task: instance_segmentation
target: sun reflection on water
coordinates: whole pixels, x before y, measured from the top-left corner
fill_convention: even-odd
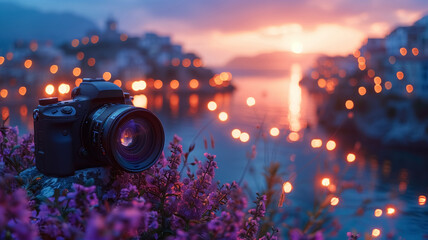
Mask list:
[[[299,85],[299,81],[301,80],[302,74],[302,70],[300,64],[293,64],[291,67],[291,72],[289,90],[289,113],[288,117],[289,121],[289,127],[291,131],[296,132],[301,131],[302,127],[300,120],[301,113],[302,91]]]

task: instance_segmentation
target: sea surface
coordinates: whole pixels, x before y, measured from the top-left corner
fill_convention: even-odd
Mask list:
[[[326,239],[346,239],[346,233],[350,231],[371,235],[373,228],[381,230],[380,239],[387,239],[387,235],[394,239],[428,239],[428,205],[418,205],[418,196],[428,196],[428,158],[411,152],[398,152],[379,148],[378,151],[368,150],[367,143],[352,139],[339,129],[334,131],[327,131],[317,123],[317,106],[323,102],[320,96],[313,96],[298,85],[303,72],[299,65],[293,65],[289,73],[283,76],[268,77],[245,75],[234,76],[232,83],[236,86],[235,92],[211,94],[179,94],[154,95],[147,93],[135,96],[135,105],[147,107],[158,115],[165,127],[167,144],[175,134],[183,138],[183,147],[185,151],[192,143],[196,144],[195,151],[190,154],[190,161],[194,158],[203,159],[203,153],[208,152],[216,155],[219,167],[215,177],[222,182],[240,181],[250,196],[255,199],[255,192],[263,192],[266,185],[263,174],[269,165],[276,162],[280,163],[280,175],[283,181],[291,181],[293,188],[286,196],[282,207],[275,206],[279,214],[284,214],[284,219],[278,218],[278,226],[286,232],[285,224],[302,228],[307,220],[306,212],[314,210],[315,203],[326,196],[328,190],[321,185],[321,178],[328,177],[338,190],[343,186],[351,188],[334,194],[339,197],[339,205],[328,208],[324,234]],[[10,105],[0,106],[3,114],[11,116],[7,125],[18,126],[21,134],[33,132],[32,111],[37,103],[21,103],[8,99]],[[242,142],[231,135],[233,128],[248,133],[250,137],[248,142]],[[326,150],[325,143],[329,140],[335,140],[336,148],[332,151]],[[311,139],[321,139],[322,148],[312,148]],[[348,153],[356,154],[356,160],[350,164],[345,160]],[[213,111],[208,110],[207,103],[213,100],[217,105],[217,109]],[[229,118],[225,121],[220,121],[217,115],[221,112],[226,112]],[[268,132],[276,126],[280,131],[279,135],[274,137]],[[247,97],[255,98],[255,105],[251,107],[247,105]],[[390,216],[385,213],[388,206],[397,210]],[[374,217],[375,208],[383,210],[382,216]],[[281,193],[279,189],[275,200],[277,202]]]

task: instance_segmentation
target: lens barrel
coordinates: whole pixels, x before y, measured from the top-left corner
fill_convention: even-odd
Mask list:
[[[117,167],[128,172],[140,172],[151,167],[158,159],[162,152],[165,139],[163,127],[159,119],[153,113],[146,109],[124,104],[107,104],[95,110],[88,118],[87,122],[89,126],[88,146],[88,150],[96,157],[98,161],[108,161],[112,166]]]

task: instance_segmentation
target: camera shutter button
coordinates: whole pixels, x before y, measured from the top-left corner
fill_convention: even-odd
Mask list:
[[[65,106],[61,108],[61,112],[65,114],[71,114],[73,112],[73,108],[69,106]]]

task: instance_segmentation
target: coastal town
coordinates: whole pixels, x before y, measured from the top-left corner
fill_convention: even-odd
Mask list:
[[[318,111],[321,122],[333,129],[341,127],[385,145],[421,149],[428,140],[428,116],[426,110],[428,106],[428,16],[425,16],[410,26],[397,27],[384,38],[368,38],[360,48],[354,51],[353,55],[335,57],[321,56],[302,80],[301,85],[305,86],[313,93],[325,96],[325,100],[319,107]]]
[[[164,94],[168,92],[186,93],[199,92],[221,92],[234,90],[231,83],[232,75],[228,72],[223,72],[216,74],[210,69],[204,66],[203,60],[195,54],[183,52],[182,46],[172,42],[170,36],[161,36],[151,32],[143,33],[141,37],[133,37],[118,31],[117,22],[109,17],[106,23],[104,31],[91,31],[85,36],[73,39],[66,43],[56,45],[49,41],[43,42],[33,40],[29,42],[21,41],[16,41],[13,48],[0,53],[0,101],[4,101],[8,98],[12,98],[17,101],[31,98],[56,96],[62,99],[67,98],[72,89],[80,84],[83,78],[103,78],[116,84],[133,95],[147,91]]]

